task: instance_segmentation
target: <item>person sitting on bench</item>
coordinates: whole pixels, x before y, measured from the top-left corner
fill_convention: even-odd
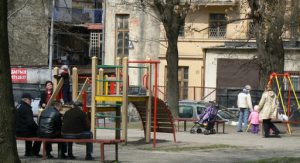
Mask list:
[[[21,137],[36,137],[37,135],[37,131],[38,127],[33,117],[33,113],[31,105],[32,99],[31,95],[28,93],[23,93],[21,98],[23,99],[17,107],[16,116],[16,136]],[[27,157],[31,156],[40,157],[42,156],[39,154],[41,143],[42,142],[35,141],[32,146],[32,141],[25,141],[25,156]]]
[[[63,119],[62,132],[62,134],[63,138],[72,139],[91,139],[93,138],[93,134],[90,130],[90,126],[86,115],[81,109],[82,103],[78,102],[74,102],[71,109],[65,112]],[[85,160],[93,160],[93,158],[91,154],[93,150],[93,144],[91,143],[86,143],[86,155]],[[69,157],[75,159],[73,155],[72,146],[72,142],[68,143],[68,153]]]
[[[51,107],[47,107],[44,111],[43,110],[39,118],[39,122],[38,135],[39,137],[48,138],[60,138],[61,136],[61,128],[62,124],[61,115],[59,111],[62,109],[62,104],[58,101],[54,101],[51,103]],[[59,149],[61,149],[60,153],[61,152],[59,157],[64,159],[68,157],[64,154],[66,151],[66,143],[58,143]],[[52,144],[50,143],[46,143],[46,154],[48,159],[54,158],[51,154],[52,148]]]

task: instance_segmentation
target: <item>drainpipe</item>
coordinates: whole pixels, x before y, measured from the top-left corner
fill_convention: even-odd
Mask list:
[[[51,20],[50,35],[50,41],[49,56],[49,68],[50,76],[50,80],[52,79],[52,75],[53,59],[53,41],[54,37],[53,39],[54,35],[53,37],[54,33],[54,18],[55,4],[55,0],[53,0],[52,3],[52,13]]]
[[[103,37],[102,40],[103,40],[102,43],[102,65],[106,64],[105,63],[105,36],[106,20],[106,0],[102,1],[104,2],[104,4],[102,8],[102,23],[103,21],[102,25],[103,23],[102,36]]]

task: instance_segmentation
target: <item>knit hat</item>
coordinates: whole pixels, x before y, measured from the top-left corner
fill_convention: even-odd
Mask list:
[[[31,94],[27,93],[23,93],[21,97],[22,99],[26,98],[27,99],[32,100],[32,98]]]
[[[253,110],[256,111],[258,111],[259,107],[258,105],[255,105]]]
[[[68,66],[67,65],[63,65],[62,64],[61,69],[66,70],[68,70]]]
[[[251,86],[250,85],[246,85],[244,88],[247,90],[251,90]]]

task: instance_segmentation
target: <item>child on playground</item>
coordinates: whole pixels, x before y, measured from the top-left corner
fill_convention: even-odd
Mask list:
[[[258,109],[258,105],[255,105],[253,111],[251,112],[249,117],[248,120],[251,125],[251,132],[254,134],[258,134],[259,130],[259,116]]]
[[[69,70],[67,65],[63,65],[63,67],[62,65],[59,71],[59,73],[60,74],[53,76],[59,80],[61,78],[65,79],[64,80],[61,92],[62,92],[63,102],[65,104],[69,104],[71,103],[71,99],[70,84],[70,75]]]

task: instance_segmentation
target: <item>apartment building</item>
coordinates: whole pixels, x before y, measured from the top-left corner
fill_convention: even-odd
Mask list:
[[[103,44],[102,5],[102,0],[64,0],[42,1],[34,1],[28,1],[24,4],[11,4],[9,8],[11,12],[10,18],[9,31],[12,72],[15,99],[19,98],[21,92],[25,90],[32,93],[34,97],[39,97],[39,92],[42,88],[46,80],[51,80],[52,76],[51,71],[53,67],[59,67],[64,64],[69,65],[70,69],[75,66],[81,70],[90,69],[91,57],[96,55],[99,59],[99,63],[102,63]],[[19,9],[21,8],[19,12],[12,12]]]
[[[258,87],[259,79],[259,69],[255,63],[251,62],[256,53],[256,45],[254,35],[254,27],[251,20],[244,20],[250,10],[242,0],[211,0],[198,3],[198,7],[186,17],[185,24],[180,35],[178,43],[179,53],[179,69],[180,99],[201,100],[201,99],[222,101],[223,96],[229,96],[225,92],[229,89],[235,90],[231,95],[235,97],[224,101],[230,101],[223,104],[229,107],[234,103],[236,94],[244,85],[248,84],[252,85],[254,89],[262,89]],[[299,61],[299,39],[298,41],[299,29],[298,25],[291,28],[284,27],[286,30],[283,35],[286,58],[285,61],[285,71],[293,73],[292,79],[295,86],[299,91],[299,65],[297,61]],[[167,81],[166,76],[166,60],[165,56],[166,50],[165,46],[161,46],[159,58],[161,62],[160,67],[160,79],[161,90],[165,86]],[[161,38],[161,43],[165,45],[166,40],[162,29]],[[289,1],[288,7],[292,7]],[[227,24],[228,20],[232,23]],[[287,11],[291,10],[287,7]],[[287,12],[287,15],[291,13]]]

